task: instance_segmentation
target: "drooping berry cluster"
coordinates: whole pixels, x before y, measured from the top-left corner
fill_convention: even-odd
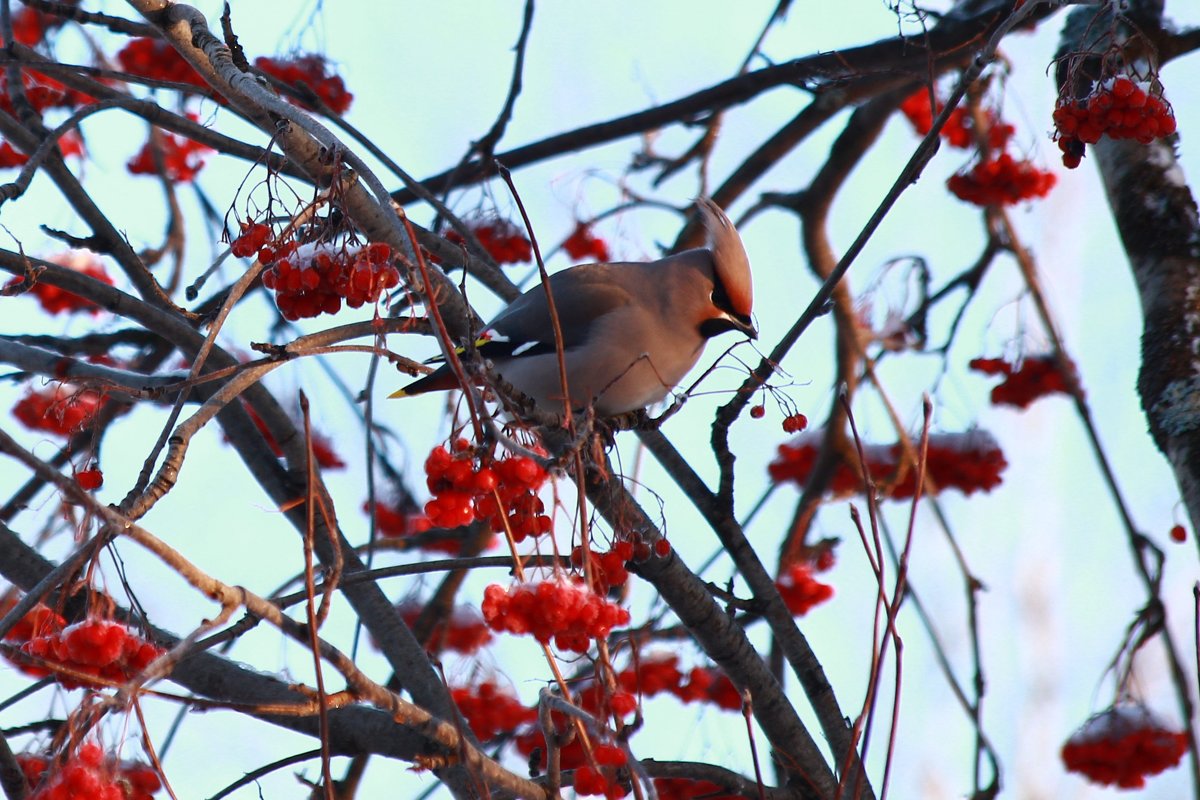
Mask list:
[[[785,433],[799,433],[803,431],[807,428],[808,421],[806,416],[801,413],[794,413],[786,416],[782,423],[782,427]]]
[[[999,358],[973,358],[968,365],[970,369],[984,374],[1006,376],[1003,381],[991,389],[990,400],[993,405],[1007,405],[1025,409],[1035,400],[1051,394],[1070,394],[1070,389],[1055,357],[1048,355],[1026,356],[1014,364]]]
[[[537,719],[537,710],[523,705],[512,695],[500,689],[491,681],[483,681],[477,687],[451,688],[451,696],[479,740],[484,743],[514,732],[523,725],[534,723]]]
[[[927,452],[926,473],[940,492],[953,487],[966,495],[979,491],[989,491],[1001,483],[1001,474],[1008,464],[995,439],[981,429],[959,433],[935,433],[930,435]],[[911,465],[900,474],[899,467],[904,450],[901,443],[891,445],[864,445],[863,449],[868,469],[882,496],[893,499],[911,499],[916,488],[916,470]],[[803,487],[807,482],[818,457],[822,433],[814,430],[778,447],[778,457],[767,467],[771,477],[775,482],[792,481]],[[863,492],[862,473],[858,466],[842,463],[836,468],[827,491],[834,496],[848,496]]]
[[[716,667],[695,667],[685,674],[678,669],[678,657],[669,654],[641,660],[618,673],[616,677],[618,689],[612,692],[595,681],[578,688],[575,705],[594,716],[607,719],[611,715],[622,720],[637,711],[638,696],[649,697],[667,692],[686,703],[707,702],[727,710],[741,710],[741,696],[727,676]],[[517,751],[530,759],[539,750],[540,765],[545,766],[546,744],[541,727],[534,726],[516,736],[515,742]],[[562,748],[559,755],[562,769],[572,769],[588,765],[588,758],[577,737]],[[550,715],[557,729],[562,730],[568,723],[564,716],[555,711]]]
[[[564,251],[573,259],[589,258],[598,262],[607,262],[610,257],[608,246],[604,240],[594,235],[590,226],[582,222],[578,222],[572,233],[562,244]]]
[[[593,755],[597,766],[585,765],[576,768],[573,783],[576,794],[581,796],[602,795],[608,800],[613,800],[624,797],[629,793],[616,774],[616,768],[624,766],[627,762],[626,752],[617,746],[609,744],[594,744]]]
[[[376,526],[380,535],[390,538],[404,538],[429,531],[433,526],[428,517],[420,510],[382,501],[375,501],[374,508]],[[364,512],[370,513],[371,507],[368,501],[364,501],[362,508]]]
[[[961,105],[952,110],[939,134],[951,146],[967,150],[976,144],[975,125],[973,117]],[[932,128],[935,114],[931,105],[929,88],[922,86],[900,104],[900,110],[909,120],[918,134],[926,136]],[[984,126],[982,132],[988,149],[1002,150],[1016,131],[1014,126],[1001,121],[996,112],[990,109],[983,109]],[[945,104],[939,100],[936,108],[939,115]]]
[[[314,430],[311,434],[313,459],[320,468],[328,470],[342,469],[347,466],[334,449],[332,442],[328,437]],[[283,451],[266,424],[250,404],[243,403],[243,407],[249,415],[253,423],[265,439],[267,445],[275,456],[279,458],[283,456]]]
[[[801,413],[793,413],[786,416],[782,422],[782,428],[787,433],[798,433],[804,430],[807,426],[807,417]],[[761,419],[765,417],[766,409],[764,404],[756,404],[749,409],[749,414],[752,419]]]
[[[17,662],[18,669],[40,678],[53,674],[64,688],[71,689],[94,685],[79,675],[92,675],[104,682],[125,682],[145,669],[163,651],[145,640],[123,624],[106,619],[91,618],[55,631],[52,625],[20,644],[21,652],[38,659],[37,663]],[[61,672],[56,667],[69,671]],[[15,641],[10,633],[9,639]]]
[[[345,114],[352,102],[354,96],[347,90],[341,77],[330,73],[328,63],[324,57],[316,54],[308,54],[287,58],[276,58],[260,57],[255,60],[255,68],[306,94],[310,91],[335,114]],[[312,110],[311,106],[301,101],[295,101],[299,106]]]
[[[377,530],[380,535],[388,539],[403,540],[404,545],[429,553],[443,553],[453,556],[463,555],[465,548],[474,540],[464,536],[460,530],[436,527],[420,508],[377,501],[374,506]],[[480,544],[480,551],[490,550],[499,544],[500,538],[493,532]],[[363,510],[368,513],[371,507],[364,501]]]
[[[958,198],[979,206],[1010,205],[1026,200],[1043,197],[1054,187],[1057,178],[1051,173],[1040,169],[1031,162],[1014,158],[1006,150],[1015,133],[1015,127],[1002,120],[997,110],[985,107],[974,116],[961,106],[952,111],[940,133],[943,138],[953,146],[964,149],[979,146],[979,158],[973,165],[960,171],[947,180],[948,189]],[[932,128],[933,114],[927,89],[922,88],[905,100],[900,107],[919,133],[926,134]],[[939,114],[943,105],[939,102]]]
[[[494,631],[531,635],[545,645],[553,640],[558,649],[586,653],[592,639],[606,637],[615,626],[628,624],[631,618],[627,610],[586,589],[577,580],[559,578],[532,583],[518,583],[507,588],[494,584],[485,589],[482,611],[485,621]]]
[[[60,16],[41,11],[30,6],[23,5],[18,8],[14,9],[11,18],[14,40],[19,43],[31,47],[38,45],[45,39],[47,34],[63,26],[66,20]],[[78,0],[67,0],[67,4],[73,6],[78,5]]]
[[[29,161],[29,156],[16,150],[9,142],[0,142],[0,168],[13,168],[22,166]]]
[[[61,313],[87,312],[94,316],[100,313],[101,309],[89,300],[51,284],[41,281],[35,281],[29,291],[45,311],[54,315]],[[113,281],[100,261],[94,256],[83,251],[73,251],[49,259],[50,261],[111,286]],[[24,278],[18,277],[13,278],[6,284],[6,288],[20,284]]]
[[[160,134],[157,145],[162,157],[162,174],[173,183],[184,183],[192,181],[205,164],[205,157],[213,150],[206,145],[188,138],[164,131]],[[136,175],[159,175],[159,169],[156,163],[155,152],[156,146],[154,140],[148,140],[134,157],[127,162],[127,168],[130,173]]]
[[[617,684],[632,695],[649,697],[666,692],[686,703],[699,702],[711,703],[725,710],[740,710],[742,706],[741,695],[726,675],[716,667],[693,667],[685,674],[679,669],[677,656],[666,654],[642,660],[617,674]]]
[[[593,682],[579,688],[576,697],[578,707],[595,716],[606,719],[611,715],[624,720],[636,711],[639,696],[648,697],[667,692],[686,703],[707,702],[724,709],[740,710],[742,698],[727,676],[714,667],[694,667],[686,675],[679,670],[677,656],[666,655],[642,660],[616,674],[618,690],[611,692],[603,685]],[[539,726],[516,736],[516,749],[528,758],[537,750],[541,751],[541,764],[545,763],[545,738]],[[561,749],[560,757],[562,769],[573,769],[588,764],[587,756],[579,741],[575,740]],[[562,730],[568,721],[556,711],[551,715],[556,727]]]
[[[625,564],[635,558],[636,547],[632,541],[622,540],[614,543],[610,551],[605,552],[589,551],[591,558],[591,570],[594,590],[600,593],[605,593],[613,588],[623,586],[628,579],[629,574]],[[578,568],[582,568],[584,564],[584,549],[577,545],[571,552],[571,563]],[[649,557],[649,549],[643,545],[644,557]]]
[[[465,655],[471,655],[492,641],[492,633],[485,623],[479,611],[469,605],[457,605],[449,615],[432,633],[424,645],[427,651],[438,653],[448,650]],[[397,607],[402,619],[411,627],[417,620],[424,608],[422,604],[414,599],[401,602]]]
[[[70,88],[52,77],[23,68],[22,73],[22,81],[27,99],[34,110],[40,113],[55,108],[71,109],[93,102],[95,98]],[[6,75],[0,73],[0,110],[16,115],[12,101],[9,95]]]
[[[63,759],[41,754],[22,754],[15,757],[32,791],[27,800],[150,800],[163,786],[156,771],[147,765],[129,761],[120,761],[104,753],[99,744],[87,742]]]
[[[824,571],[830,568],[833,562],[832,550],[826,550],[827,558],[811,563],[807,561],[796,562],[788,566],[784,574],[776,581],[775,585],[789,610],[796,616],[803,616],[816,606],[832,598],[834,591],[832,586],[820,582],[814,577],[814,573]]]
[[[1056,184],[1057,178],[1053,173],[1042,170],[1027,160],[1016,160],[1008,153],[1002,153],[996,157],[986,155],[967,171],[957,173],[948,179],[947,186],[954,195],[964,201],[980,206],[1012,205],[1023,201],[1046,196]]]
[[[40,636],[61,632],[66,626],[65,618],[40,603],[23,616],[9,631],[5,636],[4,640],[18,645]],[[0,616],[7,614],[16,604],[17,598],[9,597],[0,602]]]
[[[1160,773],[1178,764],[1188,749],[1187,733],[1170,731],[1141,705],[1122,703],[1093,716],[1070,737],[1062,748],[1061,757],[1068,771],[1079,773],[1095,783],[1128,789],[1143,788],[1146,777]]]
[[[81,430],[91,423],[105,402],[100,393],[65,384],[57,384],[42,390],[29,390],[13,408],[13,415],[29,429],[61,436],[68,436]]]
[[[343,299],[351,309],[377,302],[384,292],[397,286],[401,276],[393,261],[391,247],[384,243],[374,242],[364,246],[346,246],[336,249],[323,245],[304,245],[287,254],[275,250],[272,265],[262,273],[264,287],[275,291],[277,305],[284,318],[291,320],[315,317],[323,313],[331,314],[339,312]],[[259,249],[259,258],[263,259],[263,250]]]
[[[515,263],[525,263],[532,260],[532,244],[516,225],[506,220],[497,219],[468,221],[467,224],[478,240],[480,244],[498,264]],[[461,245],[465,244],[465,239],[457,231],[451,230],[445,233],[445,238],[450,242]]]
[[[241,224],[241,233],[231,242],[231,254],[239,258],[246,258],[257,255],[272,239],[274,234],[272,229],[269,225],[248,220]],[[264,264],[274,260],[278,255],[272,251],[267,251],[266,258],[260,258]]]
[[[83,141],[76,131],[68,130],[58,140],[58,146],[62,157],[75,157],[82,158],[85,154]],[[24,166],[29,160],[30,156],[17,150],[8,142],[0,142],[0,168],[6,169]]]
[[[188,84],[207,90],[209,86],[187,61],[165,40],[154,38],[135,38],[117,53],[117,61],[125,72],[154,80]]]
[[[511,455],[488,461],[475,455],[464,438],[454,442],[453,454],[443,446],[435,447],[425,461],[427,487],[433,496],[425,507],[426,516],[435,527],[446,528],[460,527],[486,518],[495,532],[510,530],[515,542],[548,533],[552,526],[537,491],[546,480],[547,472],[534,460],[526,456]]]
[[[1144,144],[1175,133],[1176,121],[1170,106],[1162,96],[1161,86],[1155,81],[1135,81],[1127,76],[1110,76],[1104,81],[1093,84],[1091,92],[1083,98],[1060,97],[1053,113],[1056,140],[1063,154],[1063,164],[1069,168],[1078,167],[1085,152],[1084,145],[1097,143],[1103,135],[1115,140],[1134,139]]]

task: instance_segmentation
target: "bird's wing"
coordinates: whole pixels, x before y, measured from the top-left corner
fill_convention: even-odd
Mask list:
[[[565,350],[579,347],[586,341],[597,320],[633,302],[630,292],[621,281],[614,280],[612,273],[640,265],[608,264],[590,264],[571,268],[551,275],[549,281]],[[552,319],[544,287],[540,284],[518,298],[490,323],[479,346],[480,353],[487,358],[516,358],[556,352]]]

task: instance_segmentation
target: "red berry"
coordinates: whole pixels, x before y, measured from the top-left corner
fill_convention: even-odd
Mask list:
[[[750,412],[751,419],[762,419],[765,415],[765,406],[761,404],[751,407]]]
[[[790,415],[784,419],[782,426],[785,433],[797,433],[807,429],[807,420],[806,416],[800,413],[796,413]]]
[[[1126,77],[1121,77],[1114,80],[1111,89],[1114,96],[1121,98],[1127,98],[1137,90],[1136,85]]]
[[[1187,535],[1186,529],[1182,525],[1176,524],[1170,530],[1169,535],[1172,540],[1178,543],[1182,543],[1186,541]]]
[[[86,491],[92,491],[101,487],[103,483],[103,475],[100,469],[95,467],[91,467],[86,469],[76,472],[74,477],[79,486]]]

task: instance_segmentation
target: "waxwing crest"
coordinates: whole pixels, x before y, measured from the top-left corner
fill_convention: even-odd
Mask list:
[[[752,311],[753,297],[752,278],[749,260],[740,236],[732,222],[720,207],[710,197],[697,197],[696,203],[708,238],[707,245],[713,254],[717,278],[724,290],[733,311],[748,317]]]

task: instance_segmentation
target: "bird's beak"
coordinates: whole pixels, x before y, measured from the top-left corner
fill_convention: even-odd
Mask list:
[[[735,329],[742,332],[752,340],[757,340],[758,336],[758,331],[753,322],[748,316],[744,317],[740,315],[735,316],[731,315],[731,320],[734,324]]]

